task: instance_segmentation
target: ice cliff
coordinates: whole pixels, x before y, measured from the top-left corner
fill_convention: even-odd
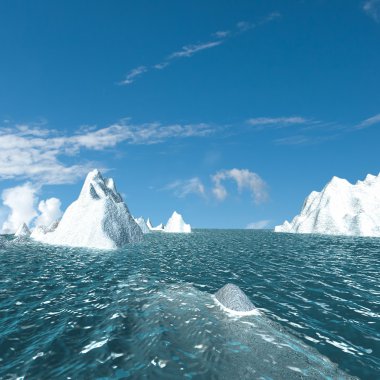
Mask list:
[[[191,228],[190,224],[186,224],[183,219],[181,214],[180,214],[175,211],[174,211],[172,215],[169,219],[167,223],[164,228],[164,232],[169,233],[191,233]]]
[[[97,170],[93,170],[87,176],[78,199],[68,207],[63,216],[56,229],[51,232],[40,231],[32,234],[32,238],[43,243],[58,245],[104,249],[113,249],[121,247],[129,243],[142,240],[142,232],[140,228],[134,220],[122,198],[117,191],[113,179],[107,179],[102,177],[101,173]]]
[[[376,176],[368,174],[364,181],[359,181],[355,184],[351,184],[346,180],[334,176],[321,192],[313,191],[305,200],[300,214],[295,217],[291,222],[285,221],[284,224],[275,227],[275,232],[302,233],[314,233],[334,235],[369,236],[380,237],[380,174]]]

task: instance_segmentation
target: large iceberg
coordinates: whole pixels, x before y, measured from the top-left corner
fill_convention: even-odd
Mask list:
[[[172,215],[169,219],[167,223],[164,228],[164,232],[171,233],[191,233],[191,228],[190,224],[186,224],[183,219],[181,214],[180,214],[175,211],[174,211]]]
[[[300,214],[295,217],[291,222],[285,221],[284,224],[275,227],[275,232],[302,233],[314,233],[334,235],[367,236],[380,237],[380,174],[376,176],[368,174],[364,181],[359,181],[355,184],[351,184],[346,180],[334,176],[321,192],[313,191],[306,199],[304,203]]]
[[[58,245],[104,249],[113,249],[121,247],[129,243],[142,240],[142,232],[140,228],[134,220],[129,211],[121,196],[117,191],[113,179],[107,179],[102,177],[101,173],[97,170],[93,170],[88,174],[78,199],[68,207],[55,230],[51,232],[40,231],[32,235],[34,239],[43,243]]]

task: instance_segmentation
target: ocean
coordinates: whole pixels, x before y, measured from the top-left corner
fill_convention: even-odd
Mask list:
[[[191,234],[173,234],[153,233],[145,235],[143,242],[114,251],[89,250],[42,245],[28,241],[14,241],[12,236],[0,236],[0,379],[276,379],[344,379],[349,378],[380,379],[380,239],[287,234],[281,234],[266,230],[196,230]],[[238,285],[261,312],[260,316],[235,317],[220,309],[211,295],[228,282]]]

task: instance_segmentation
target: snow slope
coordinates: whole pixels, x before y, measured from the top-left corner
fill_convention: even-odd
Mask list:
[[[57,227],[53,232],[37,233],[32,236],[35,240],[49,244],[104,249],[114,249],[125,245],[132,242],[136,242],[142,240],[142,232],[140,228],[134,220],[122,198],[116,189],[113,179],[105,179],[98,170],[93,170],[88,174],[78,199],[68,207]]]
[[[181,214],[180,214],[175,211],[174,211],[172,215],[169,219],[166,225],[165,224],[164,232],[169,233],[191,233],[191,228],[190,224],[186,224],[183,219]]]
[[[375,176],[368,174],[364,181],[359,181],[355,184],[351,184],[346,180],[334,176],[321,192],[313,191],[306,199],[304,203],[300,214],[295,217],[291,222],[285,221],[284,224],[275,227],[275,232],[302,233],[316,233],[334,235],[365,236],[369,236],[380,237],[380,174]]]

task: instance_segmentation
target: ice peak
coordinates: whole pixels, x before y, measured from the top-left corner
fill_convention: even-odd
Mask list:
[[[21,224],[15,234],[16,237],[26,237],[30,236],[31,232],[28,227],[24,222],[23,224]]]

